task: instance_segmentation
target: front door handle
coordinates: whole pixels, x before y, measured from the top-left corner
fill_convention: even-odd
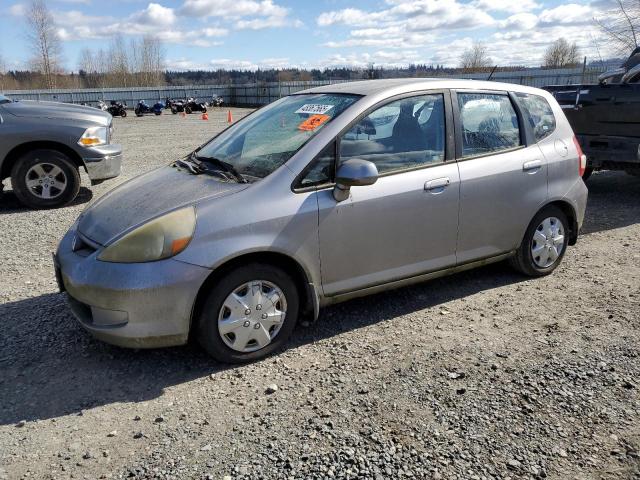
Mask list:
[[[540,160],[531,160],[533,161],[528,161],[523,164],[523,171],[525,172],[529,172],[533,173],[538,170],[542,167],[542,161]]]
[[[427,181],[424,186],[424,189],[432,193],[439,193],[450,184],[450,179],[447,177],[443,177]]]

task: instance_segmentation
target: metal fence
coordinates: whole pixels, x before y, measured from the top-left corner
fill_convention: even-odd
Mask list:
[[[186,86],[146,87],[61,90],[20,90],[3,92],[15,99],[56,101],[70,103],[84,103],[95,106],[101,100],[107,102],[113,100],[126,102],[129,106],[133,106],[142,99],[151,104],[168,98],[183,98],[194,97],[206,102],[214,96],[221,96],[229,106],[255,106],[267,104],[283,96],[317,86],[344,82],[335,81],[299,81],[226,85],[200,85]],[[531,69],[516,71],[494,72],[490,80],[539,87],[550,85],[566,85],[580,83],[596,83],[598,75],[604,71],[602,68],[550,69]],[[458,78],[486,80],[489,73],[474,74],[453,74],[441,75],[440,78]]]

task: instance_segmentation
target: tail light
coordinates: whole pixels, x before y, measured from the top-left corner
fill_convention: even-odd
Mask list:
[[[578,155],[579,169],[579,175],[581,178],[584,174],[586,169],[587,163],[587,158],[585,154],[584,154],[578,141],[576,137],[574,135],[573,140],[574,144],[577,150]]]

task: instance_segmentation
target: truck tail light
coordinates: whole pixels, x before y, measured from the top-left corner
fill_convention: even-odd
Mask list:
[[[573,141],[577,150],[578,155],[579,169],[579,175],[581,178],[584,174],[586,169],[587,163],[587,158],[585,154],[583,152],[576,136],[574,134]]]

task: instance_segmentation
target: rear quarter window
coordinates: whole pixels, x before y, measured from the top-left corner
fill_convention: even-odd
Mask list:
[[[556,121],[550,105],[544,97],[532,94],[516,93],[516,96],[521,107],[525,121],[529,123],[533,131],[536,142],[538,142],[550,135],[556,129]]]

